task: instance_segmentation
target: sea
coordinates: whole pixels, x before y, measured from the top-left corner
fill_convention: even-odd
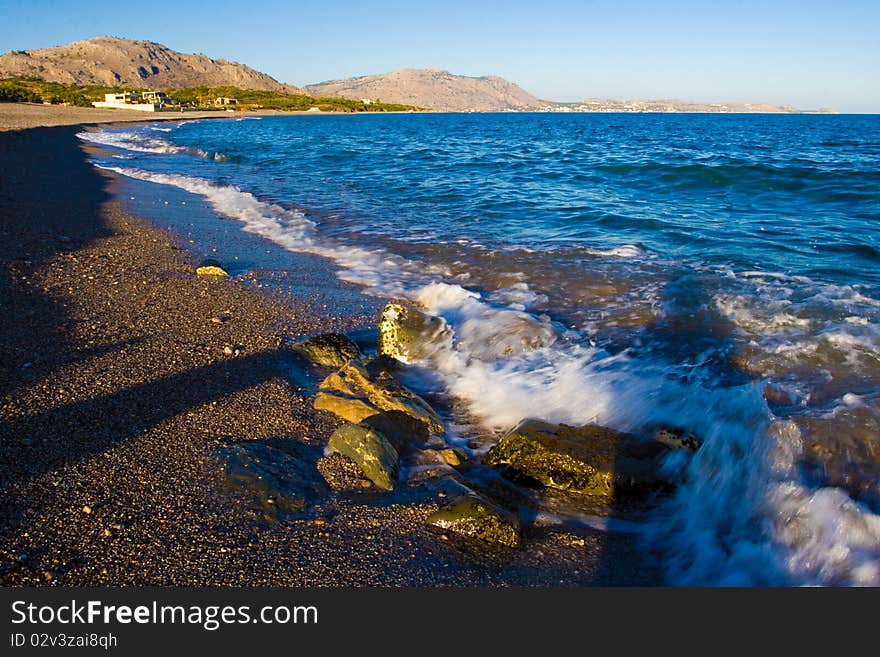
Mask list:
[[[501,113],[497,114],[379,114],[228,118],[82,132],[81,139],[105,147],[92,161],[156,197],[174,199],[163,211],[179,216],[187,202],[209,209],[212,221],[240,235],[242,247],[256,251],[268,244],[284,253],[317,255],[371,299],[406,299],[447,322],[454,337],[407,367],[416,389],[451,399],[450,432],[460,439],[498,436],[527,417],[574,425],[594,423],[637,434],[667,426],[691,433],[703,443],[692,457],[668,465],[683,472],[683,483],[636,525],[644,550],[659,559],[667,584],[743,586],[880,585],[880,115],[594,114]]]

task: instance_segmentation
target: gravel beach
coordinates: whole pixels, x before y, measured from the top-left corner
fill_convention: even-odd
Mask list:
[[[283,345],[286,338],[375,327],[371,303],[342,305],[327,302],[338,288],[340,300],[352,297],[325,262],[303,256],[303,283],[289,294],[271,293],[247,285],[246,276],[214,281],[195,277],[199,248],[128,213],[114,194],[115,179],[91,166],[76,133],[84,122],[119,121],[119,115],[58,114],[63,108],[0,107],[0,261],[0,583],[7,586],[275,585],[282,586],[345,586],[646,585],[660,583],[657,569],[645,564],[632,535],[560,526],[527,527],[519,550],[500,550],[465,544],[424,525],[440,501],[428,491],[381,492],[364,486],[342,457],[323,458],[323,447],[340,420],[312,408],[311,395],[292,381]],[[246,444],[260,445],[299,471],[305,503],[293,513],[259,507],[228,477],[228,454]],[[67,122],[77,127],[30,127]]]

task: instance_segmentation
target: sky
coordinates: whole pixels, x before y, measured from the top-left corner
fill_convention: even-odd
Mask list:
[[[48,47],[95,36],[114,36],[155,41],[186,53],[198,52],[247,64],[284,82],[299,85],[408,68],[438,68],[464,75],[499,75],[546,100],[573,101],[598,97],[617,99],[673,99],[697,101],[757,101],[792,104],[802,109],[829,107],[845,112],[880,112],[880,0],[701,0],[585,0],[427,1],[277,0],[146,1],[0,0],[0,52]]]

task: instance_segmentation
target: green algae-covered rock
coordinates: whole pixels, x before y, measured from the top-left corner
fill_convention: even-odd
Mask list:
[[[361,357],[361,353],[357,345],[344,335],[336,333],[327,333],[303,340],[294,344],[292,348],[312,362],[321,366],[337,369],[342,367],[352,361]]]
[[[660,460],[671,448],[658,441],[641,441],[634,436],[596,425],[576,427],[550,424],[533,420],[526,420],[501,439],[487,454],[485,462],[518,476],[541,483],[546,486],[586,494],[610,496],[625,492],[635,492],[664,487],[669,484],[660,471]]]
[[[382,434],[369,427],[355,424],[345,424],[337,429],[331,436],[328,443],[328,449],[342,454],[352,459],[366,477],[378,487],[385,490],[392,490],[398,481],[399,467],[399,458],[397,450]]]
[[[428,518],[429,524],[459,535],[513,548],[519,547],[521,541],[519,520],[517,516],[474,492],[457,497]]]
[[[379,334],[378,353],[405,363],[415,362],[429,356],[443,345],[451,341],[452,331],[443,319],[427,315],[414,308],[395,303],[389,303],[383,310],[379,324]]]

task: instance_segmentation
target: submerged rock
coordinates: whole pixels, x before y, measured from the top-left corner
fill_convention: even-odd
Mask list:
[[[378,487],[387,490],[392,490],[398,481],[399,467],[399,459],[398,452],[387,438],[370,427],[353,424],[346,424],[336,430],[331,436],[328,443],[328,449],[349,457],[360,469],[366,477]]]
[[[500,507],[477,493],[470,492],[454,498],[452,501],[430,516],[427,521],[431,525],[467,537],[515,548],[521,544],[521,530],[519,518],[514,514]],[[450,491],[462,487],[457,481],[449,485]]]
[[[351,421],[358,422],[373,415],[389,411],[400,412],[422,422],[430,434],[443,434],[444,430],[442,422],[437,414],[423,399],[400,384],[387,373],[383,372],[373,380],[362,365],[352,362],[324,379],[320,385],[321,392],[316,399],[315,407],[324,410],[329,410]],[[362,413],[365,414],[355,421],[350,418]],[[366,415],[372,407],[374,413]]]
[[[292,349],[317,365],[338,369],[352,361],[361,357],[361,353],[356,344],[344,335],[336,333],[328,333],[294,343]]]
[[[224,270],[219,261],[208,259],[203,261],[196,269],[196,275],[201,278],[224,278],[230,275]]]
[[[252,513],[266,520],[274,520],[280,512],[302,511],[311,500],[327,490],[313,474],[310,460],[297,458],[285,452],[257,442],[245,442],[222,447],[213,454],[222,463],[223,486],[227,492],[243,499]]]
[[[576,427],[550,424],[533,420],[526,420],[501,439],[486,455],[485,462],[515,476],[538,482],[546,486],[586,494],[610,496],[627,492],[632,493],[667,487],[672,483],[662,470],[661,461],[672,447],[657,440],[643,441],[634,436],[595,425]]]
[[[452,331],[443,319],[427,315],[414,308],[395,303],[389,303],[383,310],[379,324],[379,334],[378,353],[408,364],[423,359],[434,353],[442,346],[452,340]]]

